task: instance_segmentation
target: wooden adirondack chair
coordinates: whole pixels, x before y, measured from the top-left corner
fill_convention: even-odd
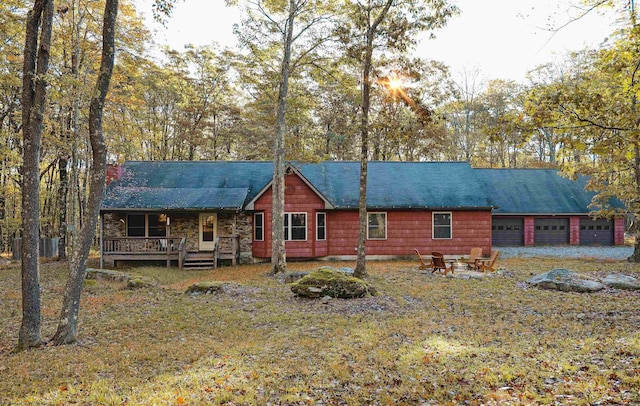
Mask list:
[[[440,270],[444,271],[444,275],[446,275],[450,270],[452,274],[454,273],[453,264],[450,264],[448,267],[444,259],[444,255],[438,252],[432,252],[432,260],[433,268],[432,273],[433,273],[438,270]]]
[[[426,263],[423,259],[420,253],[417,249],[414,249],[417,255],[419,262],[419,270],[424,270],[428,269],[433,268],[433,262]]]
[[[470,253],[469,258],[461,261],[463,263],[467,264],[467,268],[472,269],[477,269],[477,263],[476,261],[482,257],[482,248],[478,247],[475,247],[471,249]]]
[[[496,261],[499,255],[499,250],[494,250],[496,251],[492,251],[490,257],[487,259],[478,259],[476,262],[476,270],[483,272],[489,271],[494,272],[496,271]]]

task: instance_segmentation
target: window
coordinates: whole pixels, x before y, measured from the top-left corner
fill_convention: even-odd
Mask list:
[[[129,214],[127,217],[127,237],[162,237],[166,236],[167,218],[165,214]]]
[[[127,215],[127,236],[132,237],[145,237],[145,225],[146,221],[145,219],[146,215]]]
[[[304,241],[307,239],[306,218],[306,213],[285,213],[284,226],[285,241]]]
[[[264,241],[264,213],[255,213],[254,216],[254,240],[257,241]]]
[[[157,215],[150,214],[147,216],[148,226],[148,231],[147,236],[152,237],[162,237],[166,236],[166,225],[167,227],[166,220],[167,218],[165,214]]]
[[[326,240],[326,213],[322,212],[318,212],[317,214],[316,212],[316,240]]]
[[[449,212],[433,212],[433,239],[452,239],[452,231],[451,218],[452,214]]]
[[[382,212],[377,213],[368,213],[367,239],[386,239],[386,213]]]

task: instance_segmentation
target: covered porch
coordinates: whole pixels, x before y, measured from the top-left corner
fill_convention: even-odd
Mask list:
[[[166,262],[166,266],[171,267],[174,263],[181,269],[205,269],[216,268],[221,260],[230,260],[232,265],[237,265],[239,258],[240,248],[239,250],[240,238],[239,235],[216,236],[211,251],[187,251],[186,237],[111,237],[102,239],[100,265],[102,269],[105,262],[112,262],[117,268],[117,261],[161,261]]]
[[[102,212],[100,224],[100,267],[111,266],[115,267],[124,262],[164,262],[167,267],[176,266],[182,269],[214,269],[224,261],[234,265],[239,263],[241,250],[241,234],[238,229],[238,217],[236,213],[210,212]]]

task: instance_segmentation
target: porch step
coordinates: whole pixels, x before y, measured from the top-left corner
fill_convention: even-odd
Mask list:
[[[200,253],[188,253],[184,260],[183,265],[183,269],[192,270],[199,270],[216,269],[216,264],[214,258],[212,258],[212,254],[206,254],[204,255]]]

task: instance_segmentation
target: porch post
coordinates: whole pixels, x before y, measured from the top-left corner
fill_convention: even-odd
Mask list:
[[[104,214],[100,212],[99,219],[99,234],[100,254],[100,269],[103,269],[104,264],[103,255],[103,228]]]
[[[165,235],[166,233],[166,249],[167,253],[166,268],[170,268],[170,257],[172,249],[170,238],[171,235],[170,230],[170,219],[167,213],[166,215],[166,224],[165,226],[166,230]]]

